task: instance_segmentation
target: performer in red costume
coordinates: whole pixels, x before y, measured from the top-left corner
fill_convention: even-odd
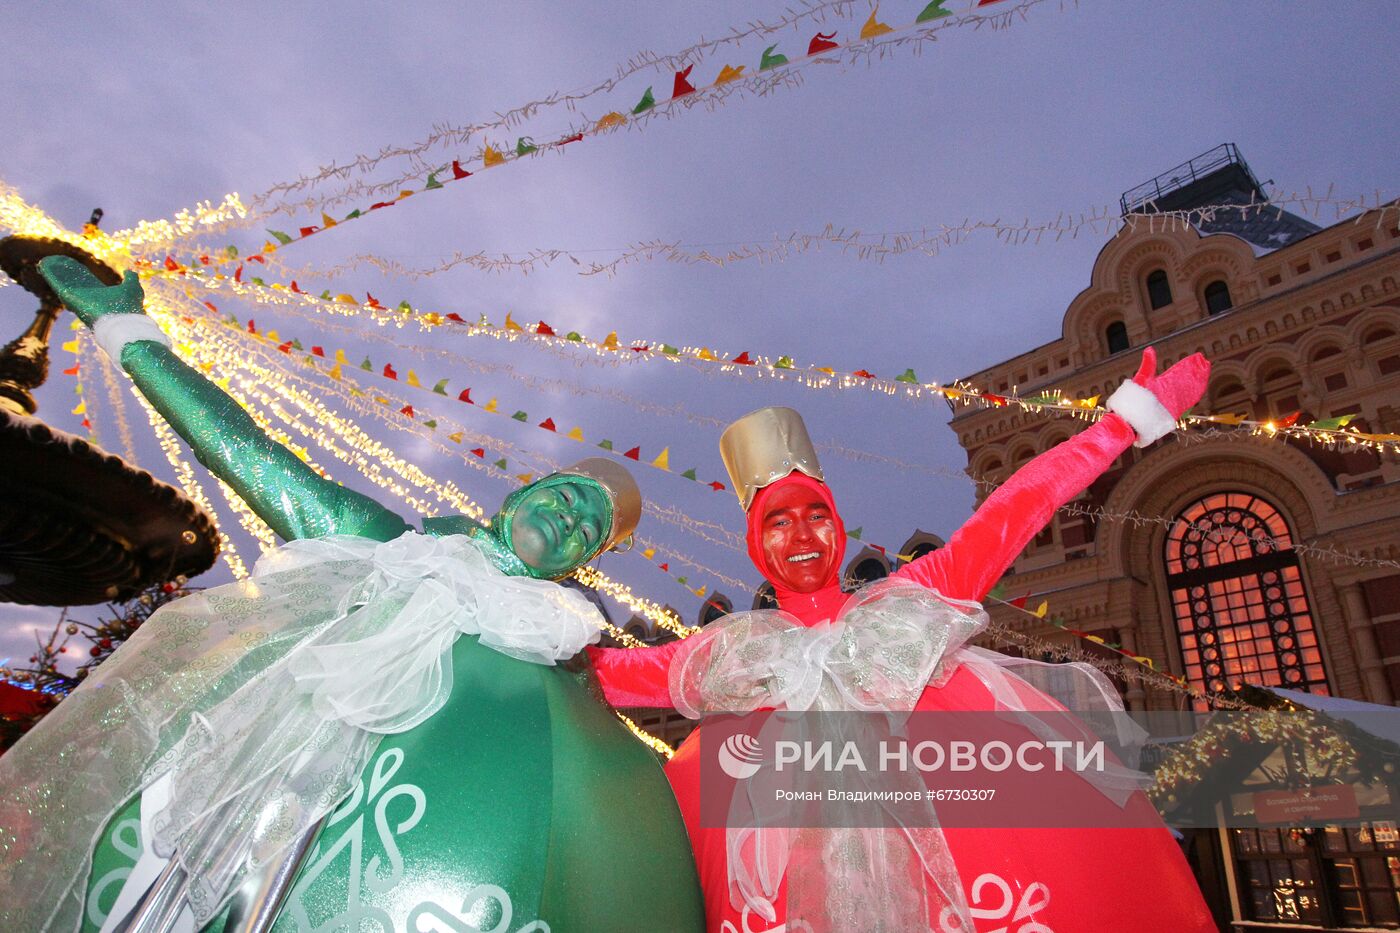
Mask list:
[[[761,671],[740,685],[745,705],[728,705],[756,655],[757,640],[783,627],[813,626],[835,619],[858,629],[861,604],[912,606],[906,616],[938,628],[940,649],[924,659],[913,690],[901,692],[899,677],[888,680],[889,702],[881,707],[826,704],[825,708],[948,710],[1058,710],[1064,708],[1009,671],[1022,669],[996,653],[962,646],[986,621],[971,601],[981,600],[1056,509],[1082,491],[1131,445],[1146,446],[1172,430],[1178,418],[1203,395],[1210,364],[1197,353],[1155,377],[1156,353],[1148,348],[1138,374],[1109,398],[1111,415],[1030,462],[993,493],[946,544],[853,598],[838,588],[846,532],[799,415],[787,409],[761,409],[730,426],[720,444],[747,515],[749,556],[774,587],[781,612],[742,613],[721,619],[696,636],[648,650],[589,649],[606,695],[615,706],[676,706],[690,715],[719,708],[733,713],[792,705]],[[776,859],[736,845],[732,830],[702,826],[699,815],[699,739],[703,724],[681,747],[666,769],[690,834],[706,899],[708,929],[722,933],[929,929],[945,933],[998,930],[1007,933],[1119,933],[1126,930],[1189,933],[1216,929],[1184,859],[1166,829],[944,829],[934,844],[913,843],[921,860],[888,855],[879,839],[867,846],[868,861],[888,863],[855,872],[785,841]],[[949,852],[956,869],[939,873],[929,866]],[[1151,810],[1144,794],[1127,799],[1126,807]],[[723,690],[712,689],[716,670],[724,670]],[[1100,675],[1098,687],[1119,701]],[[822,708],[808,696],[801,708]],[[896,866],[913,864],[914,878]],[[747,652],[730,650],[747,639]]]

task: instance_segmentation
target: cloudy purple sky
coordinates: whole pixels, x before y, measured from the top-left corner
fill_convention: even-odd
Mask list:
[[[970,220],[1037,220],[1115,205],[1121,191],[1221,142],[1237,142],[1258,176],[1280,188],[1395,197],[1399,21],[1386,4],[1181,0],[1171,3],[1048,0],[1008,30],[951,30],[917,56],[904,51],[865,66],[808,68],[803,85],[596,139],[419,197],[284,252],[288,264],[327,267],[366,251],[413,266],[431,266],[455,251],[604,250],[648,239],[721,244],[825,227],[896,232]],[[549,94],[602,80],[638,51],[673,52],[755,18],[781,18],[781,3],[607,4],[89,4],[50,2],[10,15],[0,45],[7,81],[0,178],[73,228],[100,205],[112,230],[236,191],[247,197],[332,161],[422,139],[439,123],[469,123]],[[557,328],[795,357],[800,361],[948,381],[1058,336],[1062,311],[1083,286],[1105,237],[1088,234],[1057,244],[1005,246],[986,236],[931,257],[913,255],[870,264],[829,249],[776,264],[628,266],[615,277],[581,277],[570,262],[530,276],[457,270],[418,281],[386,278],[368,268],[316,285],[463,314],[547,321]],[[944,404],[709,377],[676,366],[581,366],[530,348],[435,333],[436,348],[567,383],[564,392],[534,391],[506,374],[472,374],[422,350],[429,338],[411,331],[376,332],[405,344],[397,347],[321,331],[318,324],[218,299],[222,308],[292,334],[416,370],[510,405],[654,453],[669,445],[672,465],[721,478],[713,419],[728,420],[767,404],[800,408],[817,439],[925,465],[916,471],[828,456],[825,466],[850,526],[863,525],[867,539],[898,546],[915,526],[946,536],[966,518],[973,500]],[[650,500],[736,532],[743,529],[735,498],[644,468],[635,470]],[[376,436],[488,505],[510,487],[408,436],[377,428]],[[741,553],[655,519],[642,532],[696,562],[752,585],[759,580]],[[455,408],[465,425],[563,461],[581,454],[577,445],[510,421]],[[638,558],[607,556],[602,568],[693,618],[696,598]],[[700,61],[692,77],[707,83],[724,63],[755,65],[765,44],[799,55],[816,28],[809,22],[771,39],[746,41]],[[527,134],[546,140],[578,117],[557,107],[512,130],[433,152],[434,164]],[[0,657],[24,650],[35,626],[48,628],[57,611],[0,607]],[[642,73],[580,108],[587,116],[630,107],[648,83],[668,98],[671,74]],[[41,397],[41,414],[72,431],[71,383],[56,375]],[[0,313],[15,333],[32,304],[18,288],[0,289]],[[896,26],[913,20],[924,0],[885,0],[879,18]],[[821,28],[849,38],[871,9],[860,1]],[[663,415],[589,393],[598,388],[675,409]],[[262,243],[260,227],[216,238],[245,248]],[[168,476],[152,445],[143,446],[142,465]],[[315,214],[270,222],[285,229],[317,221]],[[361,486],[350,470],[325,457],[338,479]],[[692,585],[715,585],[713,574],[689,568]]]

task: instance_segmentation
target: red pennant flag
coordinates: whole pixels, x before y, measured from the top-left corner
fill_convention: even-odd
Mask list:
[[[397,380],[397,374],[390,363],[386,363],[383,369],[383,376],[387,378]]]
[[[1279,419],[1276,423],[1279,428],[1287,428],[1293,426],[1299,418],[1301,413],[1300,411],[1296,411],[1291,414],[1283,418]]]
[[[869,546],[878,551],[882,555],[886,555],[886,549],[882,546],[874,543],[870,543]]]
[[[580,141],[583,139],[582,133],[577,133],[559,141],[557,145],[561,146]]]
[[[198,258],[202,265],[209,265],[211,261],[209,255],[202,255]]]
[[[211,311],[217,313],[218,309],[214,304],[208,301],[204,301],[203,305]]]
[[[296,280],[292,280],[290,284],[290,289],[292,292],[300,294],[302,292],[299,288],[298,284]]]
[[[556,426],[551,417],[547,417],[545,421],[539,424],[539,427],[551,431],[557,431]]]
[[[452,312],[445,315],[446,319],[459,323],[466,323],[464,319],[460,315],[455,312]]]
[[[383,307],[376,298],[371,294],[367,292],[367,303],[366,301],[367,307],[379,309]]]
[[[313,355],[320,357],[325,357],[325,352],[321,346],[313,346],[311,351]]]
[[[318,231],[320,228],[316,226],[299,227],[299,234],[301,238],[309,237]]]
[[[406,415],[411,418],[415,415],[412,405],[406,405],[400,409],[400,413]]]
[[[875,374],[863,369],[861,369],[854,372],[853,375],[867,379],[871,379],[875,378]]]
[[[668,563],[662,563],[658,565],[659,569],[665,572],[669,572],[669,567]]]
[[[241,278],[243,270],[242,263],[236,269],[234,276],[234,280],[241,283]]]
[[[541,321],[537,323],[536,334],[547,336],[556,336],[556,332],[548,325],[545,322]]]
[[[90,429],[92,426],[90,420],[85,417],[81,423],[82,428]]]
[[[385,207],[392,206],[397,202],[393,201],[390,201],[388,202],[378,202],[371,205],[370,210],[380,209]]]
[[[673,91],[673,99],[688,94],[695,92],[694,86],[687,80],[695,64],[690,64],[683,69],[675,72]]]
[[[1026,606],[1029,598],[1029,594],[1027,594],[1010,600],[1010,605],[1023,610]]]
[[[991,402],[995,407],[1003,407],[1007,405],[1007,398],[994,394],[986,393],[981,396],[984,400]]]
[[[63,370],[63,375],[78,376],[80,369],[80,364],[75,364],[73,367]]]
[[[247,331],[252,334],[256,334],[255,321],[250,318],[247,324]]]
[[[718,491],[724,491],[727,487],[722,483],[717,481],[713,481],[708,484],[713,490]]]
[[[650,349],[649,345],[640,345],[638,346],[632,346],[631,349],[635,352],[641,353],[642,352],[646,352]]]
[[[484,458],[485,454],[484,448],[476,448],[470,451],[471,453],[479,458]]]
[[[458,399],[460,401],[469,404],[474,404],[470,396],[470,388],[465,388],[460,393]]]
[[[812,55],[839,47],[838,43],[832,41],[836,34],[834,30],[833,32],[825,34],[819,32],[811,39],[808,50],[808,55]]]
[[[278,346],[279,351],[289,355],[292,345],[291,341],[288,341]]]
[[[469,176],[472,174],[462,168],[458,160],[453,160],[452,165],[452,171],[454,180],[458,180]]]
[[[753,361],[748,354],[746,350],[738,356],[734,358],[731,362],[746,365],[753,365]]]
[[[640,459],[640,454],[639,447],[635,447],[624,453],[624,457],[636,460]]]
[[[248,261],[253,262],[257,262],[266,265],[265,258],[261,255],[256,254],[248,256]]]
[[[181,268],[178,263],[171,256],[167,255],[164,262],[164,268],[169,271],[177,271]]]

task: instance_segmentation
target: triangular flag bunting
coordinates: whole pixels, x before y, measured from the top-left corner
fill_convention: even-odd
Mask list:
[[[673,93],[673,99],[689,94],[694,93],[695,88],[688,79],[690,74],[694,67],[693,63],[684,68],[675,72],[674,76]]]
[[[292,242],[292,237],[283,232],[271,229],[266,231],[273,236],[280,244],[285,245]]]
[[[448,379],[444,378],[439,380],[434,386],[432,391],[436,394],[447,396],[446,387]]]
[[[721,85],[739,79],[747,66],[737,66],[724,65],[721,70],[715,81],[715,85]]]
[[[952,15],[951,11],[942,8],[944,3],[948,0],[932,0],[919,14],[916,18],[915,23],[922,23],[947,16]]]
[[[498,165],[503,164],[505,160],[503,154],[488,144],[485,148],[483,156],[484,166],[489,168]]]
[[[497,399],[493,397],[488,402],[482,409],[488,412],[496,412],[498,404]]]
[[[623,456],[627,458],[639,461],[640,459],[640,452],[639,447],[633,447],[624,453]]]
[[[548,417],[542,422],[538,426],[543,429],[550,431],[558,431],[552,417]]]
[[[580,428],[576,426],[568,432],[567,437],[573,440],[580,442],[584,441],[584,436]]]
[[[611,451],[614,450],[613,442],[609,439],[605,439],[600,441],[597,446],[602,449]]]
[[[631,112],[634,115],[638,115],[648,110],[652,109],[655,105],[655,100],[652,87],[648,87],[643,96]]]
[[[860,39],[865,40],[875,38],[881,35],[889,33],[893,31],[892,27],[877,20],[878,9],[877,5],[866,22],[863,26],[860,33]]]
[[[513,420],[524,422],[528,421],[528,416],[526,412],[522,410],[519,410],[511,416]]]
[[[661,453],[651,462],[652,466],[669,471],[669,448],[663,448]]]
[[[839,47],[838,43],[832,41],[837,33],[833,32],[824,34],[819,32],[810,40],[807,55],[815,55]]]
[[[414,371],[411,369],[407,372],[406,381],[407,385],[414,387],[422,387],[418,377]]]
[[[765,70],[787,64],[788,60],[786,56],[780,53],[774,53],[777,46],[775,43],[764,50],[761,57],[760,70]]]
[[[691,467],[680,474],[682,477],[694,481],[698,481],[696,469]]]

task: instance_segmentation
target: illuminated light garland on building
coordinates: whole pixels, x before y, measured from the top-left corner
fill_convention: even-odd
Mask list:
[[[680,617],[660,604],[635,594],[630,588],[609,578],[595,567],[586,565],[577,569],[572,576],[584,585],[610,597],[664,629],[684,638],[699,631],[699,627],[686,625]]]
[[[200,202],[192,209],[183,209],[177,212],[172,220],[141,221],[135,227],[116,231],[106,236],[111,240],[121,244],[124,252],[145,251],[165,245],[205,229],[223,226],[235,218],[242,219],[249,214],[235,191],[226,195],[217,206],[208,201]]]
[[[367,315],[379,325],[414,323],[424,330],[448,325],[457,333],[513,342],[524,341],[556,349],[590,349],[596,357],[631,363],[656,362],[682,363],[708,373],[717,372],[742,378],[793,381],[812,389],[860,389],[884,395],[918,400],[942,398],[959,405],[987,407],[1015,407],[1032,412],[1050,412],[1095,421],[1109,413],[1098,405],[1100,396],[1075,400],[1054,389],[1028,397],[988,392],[960,381],[952,385],[920,382],[912,369],[890,380],[862,370],[843,372],[827,367],[799,367],[789,355],[774,360],[745,351],[730,359],[705,347],[676,347],[660,342],[620,341],[614,332],[600,342],[572,331],[562,336],[544,322],[526,327],[515,322],[508,313],[505,324],[471,323],[454,313],[425,312],[405,304],[392,308],[343,295],[333,298],[314,296],[282,286],[240,282],[221,275],[190,268],[182,271],[186,281],[214,289],[224,287],[260,303],[285,306],[299,304],[325,312],[348,316]],[[1237,415],[1186,415],[1181,424],[1216,427],[1226,425],[1243,434],[1265,437],[1291,437],[1330,447],[1364,448],[1394,455],[1400,454],[1400,434],[1363,434],[1352,429],[1327,426],[1332,418],[1300,426],[1281,420],[1256,421]],[[148,270],[147,275],[165,274]]]
[[[616,715],[641,742],[669,760],[674,756],[675,750],[661,739],[648,733],[627,716],[615,710]]]

